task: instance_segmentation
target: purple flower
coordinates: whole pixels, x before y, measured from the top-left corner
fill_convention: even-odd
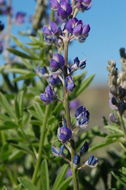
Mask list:
[[[57,10],[58,9],[60,5],[58,0],[50,0],[50,5],[52,9]]]
[[[74,89],[75,85],[73,80],[71,76],[67,76],[65,82],[66,80],[66,87],[68,91],[72,91]]]
[[[55,22],[51,21],[50,21],[48,26],[44,26],[42,30],[43,30],[44,35],[51,36],[53,36],[59,34],[59,33],[61,30],[60,29]]]
[[[77,99],[73,100],[70,102],[70,109],[72,110],[76,110],[79,106],[80,104],[79,100],[75,100]]]
[[[52,72],[54,72],[58,70],[58,69],[62,69],[64,67],[65,61],[63,56],[57,53],[55,54],[54,54],[50,62],[50,68]]]
[[[82,35],[84,36],[88,35],[88,34],[90,30],[90,26],[88,24],[83,26]]]
[[[50,85],[48,85],[45,90],[45,92],[40,94],[40,99],[46,104],[48,104],[54,101],[55,97],[55,94],[53,90]]]
[[[72,171],[70,167],[67,171],[66,176],[67,177],[73,176],[72,175]]]
[[[93,156],[95,155],[91,155],[85,163],[85,165],[87,165],[92,168],[97,166],[98,163],[98,159]]]
[[[58,128],[58,135],[57,135],[59,140],[63,143],[65,143],[70,140],[72,136],[72,132],[71,129],[67,128],[66,124],[65,123],[62,127]]]
[[[80,155],[82,155],[82,154],[87,152],[89,148],[89,146],[87,142],[86,141],[80,149]]]
[[[70,16],[72,12],[72,8],[70,4],[71,3],[69,3],[65,1],[61,1],[60,5],[58,9],[58,17],[59,15],[62,19],[66,19],[69,15]]]
[[[91,0],[76,0],[75,4],[76,2],[76,7],[79,9],[84,10],[82,11],[87,10],[91,7]]]
[[[74,62],[74,63],[71,67],[72,71],[79,69],[77,68],[84,69],[86,66],[86,60],[84,60],[80,61],[78,57],[75,57]]]
[[[64,30],[66,30],[70,33],[72,34],[70,35],[76,36],[74,37],[80,40],[80,41],[85,40],[88,35],[88,34],[90,30],[90,26],[88,25],[84,25],[82,21],[83,20],[79,20],[76,18],[71,18],[73,19],[69,19],[64,28]]]
[[[58,76],[56,75],[51,75],[49,78],[49,83],[53,85],[54,86],[58,85],[61,81],[60,80]]]
[[[80,156],[79,155],[75,155],[73,159],[73,163],[76,165],[78,165],[80,162]]]
[[[75,115],[77,121],[77,125],[81,127],[80,128],[84,129],[85,128],[86,128],[89,121],[89,113],[87,109],[85,107],[81,106],[76,110]]]
[[[0,31],[3,31],[4,27],[4,25],[0,20]]]
[[[72,8],[70,3],[69,0],[51,0],[50,3],[52,9],[56,11],[57,11],[58,15],[59,16],[63,19],[65,19],[69,16],[70,16],[72,12]]]
[[[15,18],[16,25],[17,24],[22,24],[26,21],[25,20],[26,13],[21,12],[17,12]]]

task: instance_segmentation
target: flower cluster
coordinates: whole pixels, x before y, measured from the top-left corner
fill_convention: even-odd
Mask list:
[[[88,10],[91,5],[91,0],[76,0],[71,4],[69,0],[50,0],[51,7],[62,21],[57,24],[55,21],[50,21],[48,25],[43,27],[43,34],[46,42],[50,43],[54,43],[56,47],[60,47],[60,52],[52,54],[48,66],[38,67],[37,70],[37,74],[41,77],[45,78],[48,84],[43,93],[41,93],[40,98],[45,104],[50,104],[55,100],[59,101],[60,100],[63,104],[64,108],[64,112],[62,113],[63,119],[62,126],[58,128],[57,136],[62,145],[59,149],[52,145],[52,151],[55,156],[59,156],[64,158],[73,168],[80,169],[88,165],[90,167],[94,167],[98,164],[98,159],[91,155],[85,162],[81,163],[81,156],[85,155],[88,150],[89,146],[87,142],[84,142],[83,146],[81,146],[79,151],[76,151],[74,146],[75,142],[75,138],[76,132],[82,131],[88,126],[90,113],[84,106],[77,106],[75,113],[74,122],[71,122],[71,118],[70,109],[71,105],[69,103],[69,97],[70,93],[74,90],[76,86],[73,75],[75,71],[86,68],[86,60],[80,60],[76,56],[72,62],[73,63],[69,63],[68,56],[68,47],[70,42],[74,40],[78,40],[82,43],[87,38],[90,30],[90,26],[88,24],[84,24],[82,20],[77,20],[76,16],[79,10]],[[63,95],[62,97],[58,97],[58,92],[59,88],[62,89]],[[67,159],[68,154],[71,154],[71,160]]]
[[[72,40],[76,39],[82,42],[87,38],[90,30],[90,26],[88,24],[84,24],[82,20],[78,20],[76,17],[77,14],[79,10],[88,10],[91,5],[91,0],[78,0],[74,1],[73,5],[72,6],[69,0],[50,0],[50,3],[51,7],[57,14],[59,22],[57,23],[53,21],[50,21],[48,26],[44,26],[43,29],[43,33],[46,41],[53,43],[51,42],[53,42],[59,46],[64,45],[64,40],[72,41]]]

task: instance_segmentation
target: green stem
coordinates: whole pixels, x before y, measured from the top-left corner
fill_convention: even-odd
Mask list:
[[[73,190],[79,190],[79,185],[77,177],[77,172],[76,168],[74,168],[73,164],[71,167],[72,171],[73,185],[74,189],[73,187]]]
[[[40,167],[42,156],[43,147],[45,139],[45,137],[47,122],[48,118],[49,106],[47,105],[46,107],[44,121],[43,119],[43,124],[41,128],[41,132],[39,145],[38,158],[35,169],[33,175],[32,179],[32,183],[35,184],[37,179],[38,174]]]
[[[68,91],[65,84],[65,79],[67,75],[67,71],[68,59],[68,52],[69,40],[65,40],[67,41],[64,41],[64,56],[65,60],[64,75],[64,105],[66,116],[67,127],[70,128],[71,128],[71,119],[69,105],[69,99],[67,98],[69,98],[68,95],[69,95],[68,92]]]

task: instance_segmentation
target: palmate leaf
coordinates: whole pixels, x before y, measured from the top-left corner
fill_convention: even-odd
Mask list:
[[[49,176],[48,165],[46,160],[43,160],[41,167],[40,180],[41,186],[41,190],[49,190],[50,189],[49,184]]]
[[[32,184],[32,182],[28,179],[24,177],[22,178],[19,179],[19,180],[22,185],[25,189],[23,190],[39,190],[36,186]]]

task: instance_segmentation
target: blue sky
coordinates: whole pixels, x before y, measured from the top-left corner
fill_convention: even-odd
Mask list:
[[[108,74],[106,70],[107,64],[108,59],[112,59],[119,63],[119,59],[120,59],[118,51],[120,47],[126,47],[126,0],[93,0],[92,6],[90,10],[85,12],[86,13],[79,13],[78,18],[82,19],[85,23],[90,24],[91,28],[91,31],[89,36],[85,42],[85,43],[80,44],[82,43],[76,42],[71,45],[69,52],[70,59],[72,59],[76,56],[77,56],[81,59],[86,58],[87,60],[87,64],[86,71],[90,74],[94,73],[96,75],[93,84],[98,85],[100,85],[104,83],[106,86],[107,82],[107,74]],[[34,12],[35,6],[35,1],[33,0],[13,0],[13,2],[14,6],[17,11],[25,11],[30,15]]]

